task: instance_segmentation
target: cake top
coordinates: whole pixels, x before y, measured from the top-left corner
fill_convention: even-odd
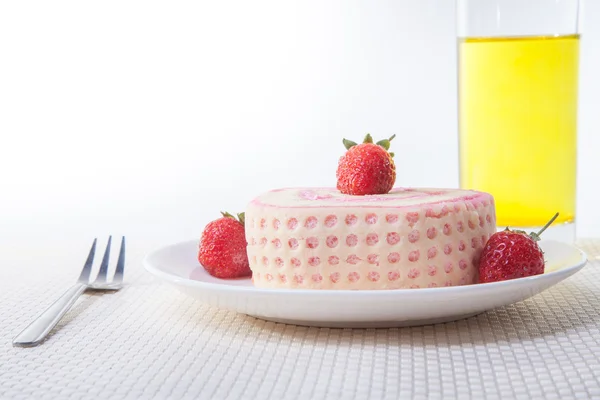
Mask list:
[[[491,196],[485,193],[474,191],[458,189],[414,188],[396,188],[386,194],[378,195],[355,196],[343,194],[334,188],[286,188],[273,190],[265,193],[253,200],[252,204],[263,206],[278,207],[300,207],[304,208],[341,207],[345,206],[374,208],[381,207],[409,207],[418,205],[461,202],[470,200],[475,201],[489,201]]]

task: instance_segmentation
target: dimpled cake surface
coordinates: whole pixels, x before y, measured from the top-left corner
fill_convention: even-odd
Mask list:
[[[246,233],[248,256],[255,286],[265,288],[360,290],[425,288],[474,284],[478,279],[478,260],[486,241],[497,230],[493,197],[487,193],[455,189],[429,189],[397,188],[384,195],[358,196],[345,195],[333,188],[290,188],[270,191],[254,199],[248,206],[246,212]]]

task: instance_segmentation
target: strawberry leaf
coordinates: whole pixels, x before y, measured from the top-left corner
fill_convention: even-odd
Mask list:
[[[378,141],[376,144],[382,147],[386,150],[389,150],[390,146],[390,141],[388,139],[385,139]]]
[[[390,142],[394,139],[396,135],[394,134],[388,139],[384,139],[377,142],[376,144],[382,147],[386,150],[389,150],[390,146]]]
[[[353,147],[359,145],[355,142],[347,139],[343,139],[343,143],[346,149],[348,150]]]
[[[243,212],[237,214],[239,222],[243,225],[245,226],[245,213]]]

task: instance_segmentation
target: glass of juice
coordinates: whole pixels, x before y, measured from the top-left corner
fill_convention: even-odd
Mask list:
[[[495,198],[498,228],[510,227],[529,231],[543,226],[558,212],[559,216],[542,237],[570,242],[575,240],[576,156],[580,1],[576,0],[457,0],[459,137],[460,187],[490,192]]]

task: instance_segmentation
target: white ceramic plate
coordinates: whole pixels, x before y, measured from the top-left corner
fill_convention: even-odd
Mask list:
[[[531,297],[567,278],[581,269],[587,261],[585,254],[576,248],[567,244],[551,241],[540,241],[546,260],[546,272],[542,275],[500,282],[464,286],[415,289],[356,291],[342,290],[291,290],[255,288],[249,279],[223,280],[210,276],[197,261],[198,241],[190,241],[164,247],[148,255],[144,261],[145,268],[151,273],[176,287],[183,292],[207,304],[271,321],[301,325],[331,327],[387,327],[420,325],[450,321],[468,317],[498,307],[511,304]]]

